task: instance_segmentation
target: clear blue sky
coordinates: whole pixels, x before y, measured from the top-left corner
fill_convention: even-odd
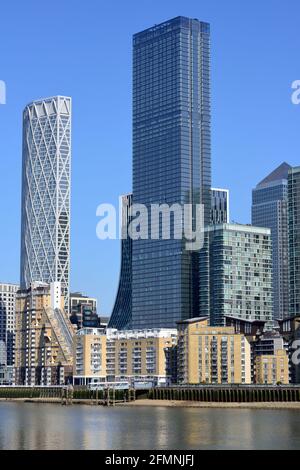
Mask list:
[[[269,172],[284,160],[293,165],[300,164],[299,152],[300,140],[300,106],[291,105],[291,83],[300,77],[300,4],[299,0],[160,0],[53,0],[45,2],[38,0],[11,0],[0,5],[0,80],[5,80],[7,87],[7,104],[0,107],[0,168],[1,180],[0,281],[18,282],[19,275],[22,110],[27,103],[35,99],[60,94],[70,95],[73,99],[72,210],[71,287],[100,298],[100,313],[110,314],[119,278],[120,250],[118,241],[99,241],[96,237],[96,206],[102,202],[117,203],[119,195],[131,191],[131,50],[132,34],[178,15],[190,16],[211,23],[212,57],[212,150],[213,184],[231,190],[231,218],[242,223],[250,222],[251,188]]]

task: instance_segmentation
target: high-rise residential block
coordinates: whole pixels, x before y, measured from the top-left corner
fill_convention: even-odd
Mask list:
[[[121,265],[119,283],[116,298],[111,316],[109,322],[109,328],[115,328],[121,330],[128,328],[130,328],[132,316],[132,240],[128,233],[128,228],[130,221],[130,210],[132,203],[132,193],[121,197],[122,208],[121,217]]]
[[[261,227],[271,228],[272,250],[273,276],[273,295],[274,319],[279,320],[289,316],[289,281],[288,256],[288,172],[291,167],[287,163],[283,163],[260,182],[252,192],[252,224]]]
[[[178,323],[178,340],[177,351],[178,357],[177,361],[178,367],[178,382],[184,384],[199,384],[203,383],[218,384],[251,384],[251,353],[250,344],[243,333],[236,334],[234,327],[222,327],[210,326],[208,317],[198,318],[186,320]]]
[[[211,190],[211,224],[229,223],[230,221],[229,194],[229,190],[225,189],[213,188]]]
[[[71,98],[60,96],[35,101],[26,106],[23,115],[23,157],[22,180],[22,222],[21,245],[21,289],[27,289],[33,281],[50,283],[58,281],[62,283],[66,312],[68,310],[70,259],[70,182],[71,160]]]
[[[150,212],[152,204],[166,204],[170,207],[174,204],[190,204],[192,208],[192,219],[194,230],[197,204],[204,204],[204,223],[210,224],[211,210],[210,83],[210,26],[206,23],[184,17],[178,17],[134,35],[133,42],[133,204],[143,204]],[[174,328],[177,321],[197,315],[199,306],[198,252],[186,250],[186,242],[171,235],[170,239],[151,239],[150,227],[148,233],[138,240],[133,240],[132,271],[132,329],[157,328]],[[171,233],[175,225],[171,223]]]
[[[270,229],[236,224],[221,224],[205,228],[208,235],[208,245],[203,248],[200,253],[200,304],[200,314],[209,317],[212,325],[224,326],[226,315],[247,320],[264,320],[270,328],[273,324],[272,285],[272,257]]]
[[[288,179],[288,222],[289,256],[289,310],[290,316],[295,316],[300,314],[300,167],[296,167],[289,170]]]
[[[0,339],[2,354],[1,353],[2,358],[1,362],[5,360],[4,366],[13,366],[14,362],[14,355],[15,333],[15,318],[16,296],[19,286],[12,284],[0,283]]]
[[[15,378],[17,385],[63,385],[72,381],[73,363],[73,339],[75,332],[64,309],[65,302],[61,292],[61,287],[59,283],[49,284],[35,282],[27,289],[18,291],[16,302],[16,345]]]

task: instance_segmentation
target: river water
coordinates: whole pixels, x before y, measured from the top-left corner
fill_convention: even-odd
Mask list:
[[[54,404],[12,403],[0,403],[0,449],[104,449],[133,450],[144,449],[148,450],[177,449],[183,450],[196,449],[300,449],[300,410],[221,409],[178,408],[158,407],[114,407],[109,408],[77,405],[67,407]]]

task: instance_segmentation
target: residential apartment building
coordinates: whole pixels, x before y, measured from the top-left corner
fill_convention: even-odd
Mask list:
[[[112,383],[121,383],[136,387],[140,385],[146,388],[152,386],[166,385],[175,380],[176,374],[174,357],[176,349],[177,329],[139,330],[125,330],[107,329],[83,328],[77,332],[74,342],[74,383],[82,385]]]
[[[251,384],[251,355],[250,344],[244,334],[236,334],[234,327],[223,327],[209,326],[209,321],[208,317],[200,317],[179,322],[178,327],[177,368],[178,382],[184,384]]]
[[[258,355],[255,359],[255,384],[289,384],[289,371],[288,356],[285,349],[277,349],[273,355]]]
[[[76,325],[78,329],[84,327],[84,312],[88,311],[92,312],[89,314],[97,314],[97,299],[85,295],[79,292],[70,293],[70,309],[69,307],[70,315],[70,319],[72,324]]]
[[[14,356],[15,334],[15,318],[16,298],[16,294],[20,286],[14,284],[0,283],[0,341],[2,353],[2,359],[0,365],[10,366],[14,366]]]
[[[171,383],[174,373],[172,369],[172,348],[176,345],[177,337],[177,329],[154,329],[152,330],[134,330],[126,331],[108,330],[107,343],[107,375],[109,381],[126,381],[131,384],[142,383],[149,385],[157,386]]]
[[[280,330],[280,334],[283,338],[285,342],[285,348],[288,352],[289,362],[289,371],[290,379],[291,383],[296,384],[300,384],[300,315],[296,315],[291,317],[285,318],[279,322]]]
[[[253,382],[260,384],[274,384],[279,382],[283,384],[287,384],[290,382],[289,373],[289,368],[288,349],[283,337],[277,332],[266,331],[262,335],[258,336],[252,344],[253,376]]]
[[[81,328],[76,334],[74,338],[74,385],[83,385],[98,384],[106,381],[106,335],[103,329],[96,328]]]
[[[200,251],[200,313],[204,316],[209,316],[212,325],[225,326],[225,316],[231,316],[246,320],[263,320],[270,329],[273,325],[272,278],[272,254],[270,229],[236,224],[221,224],[205,228],[209,241]]]
[[[35,282],[27,289],[18,291],[16,301],[16,339],[15,362],[15,380],[17,385],[62,385],[72,381],[73,363],[73,343],[74,329],[69,320],[68,314],[64,312],[65,301],[62,292],[63,288],[60,283],[53,283],[49,284]]]

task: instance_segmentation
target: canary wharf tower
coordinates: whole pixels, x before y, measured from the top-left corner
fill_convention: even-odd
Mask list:
[[[198,204],[204,204],[206,225],[210,222],[211,155],[210,142],[210,31],[209,24],[184,17],[178,17],[134,35],[133,42],[133,204],[143,204],[148,208],[153,204],[192,204],[193,208]],[[132,264],[132,328],[146,328],[175,327],[177,321],[192,317],[199,316],[199,264],[198,253],[187,251],[183,240],[176,239],[167,240],[142,239],[133,241]]]
[[[71,152],[71,97],[58,96],[36,101],[26,106],[23,115],[23,147],[22,192],[21,276],[21,288],[27,288],[32,281],[52,282],[61,281],[67,305],[68,305],[70,258],[70,174]]]

